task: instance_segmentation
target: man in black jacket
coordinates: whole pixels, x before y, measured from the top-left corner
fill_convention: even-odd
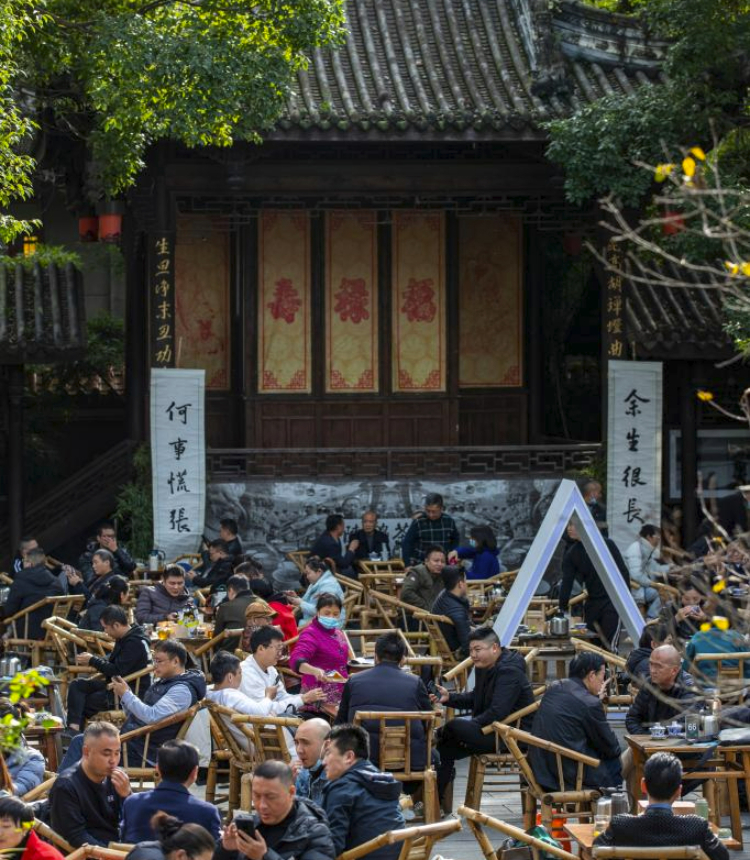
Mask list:
[[[76,849],[84,844],[106,846],[119,838],[119,826],[123,800],[132,793],[129,780],[125,772],[119,768],[121,744],[117,727],[107,722],[94,722],[87,727],[83,740],[82,758],[77,764],[61,772],[51,789],[49,797],[51,826]]]
[[[664,645],[654,649],[651,653],[649,661],[650,682],[640,690],[630,707],[626,716],[626,729],[629,734],[649,734],[650,726],[656,723],[666,724],[690,709],[695,699],[695,691],[683,683],[680,678],[682,662],[681,654],[671,645]]]
[[[331,514],[326,519],[325,530],[317,539],[311,548],[310,555],[324,560],[330,557],[336,566],[337,572],[347,576],[356,578],[358,574],[357,570],[353,567],[356,552],[359,546],[359,540],[351,539],[345,547],[343,543],[344,537],[345,525],[343,516],[339,514]]]
[[[584,652],[575,656],[569,665],[569,678],[555,681],[546,691],[534,718],[531,733],[537,737],[602,760],[598,768],[584,767],[583,786],[589,788],[620,786],[622,782],[619,743],[608,723],[600,696],[604,685],[606,664],[599,654]],[[555,755],[535,746],[530,746],[529,756],[533,772],[540,786],[549,791],[560,790]],[[566,790],[574,788],[578,766],[574,760],[563,759],[563,770]]]
[[[595,839],[594,845],[633,848],[665,848],[695,845],[702,849],[710,860],[728,860],[728,850],[712,831],[708,821],[696,815],[674,815],[671,805],[680,797],[683,773],[680,761],[671,753],[656,753],[645,763],[642,790],[648,794],[649,805],[643,815],[620,814],[612,819],[608,828]]]
[[[407,652],[405,641],[401,635],[394,631],[379,636],[375,644],[375,654],[376,666],[371,669],[352,675],[344,686],[335,724],[353,723],[357,711],[432,711],[432,705],[426,688],[421,679],[412,674],[401,671]],[[426,748],[424,724],[416,720],[411,722],[411,769],[420,770],[425,768]],[[369,721],[363,724],[369,735],[370,745],[370,759],[377,767],[379,760],[379,723]]]
[[[431,608],[432,614],[447,616],[453,624],[439,622],[439,626],[451,650],[460,660],[468,656],[469,648],[469,636],[472,630],[470,608],[467,598],[468,593],[466,575],[463,569],[457,566],[444,566],[441,576],[443,588]]]
[[[489,627],[480,627],[469,635],[469,653],[475,668],[475,685],[472,691],[465,693],[451,693],[441,686],[437,687],[439,695],[433,699],[454,708],[471,710],[472,719],[452,719],[441,728],[437,748],[441,761],[437,771],[439,794],[445,808],[448,804],[447,788],[455,776],[454,761],[476,754],[496,751],[495,734],[482,734],[482,728],[496,721],[502,721],[515,712],[533,703],[533,694],[526,672],[526,665],[521,655],[501,647],[497,634]],[[531,721],[530,715],[522,720],[522,728],[529,729]]]
[[[94,577],[94,572],[92,566],[93,553],[98,549],[105,550],[112,554],[114,560],[112,567],[126,576],[136,570],[136,564],[123,546],[119,545],[114,525],[111,521],[105,521],[98,526],[96,541],[88,544],[86,550],[79,559],[78,568],[82,575],[85,583],[88,585]]]
[[[43,548],[36,546],[26,552],[22,571],[14,580],[10,588],[8,598],[2,609],[3,617],[7,618],[31,606],[48,596],[58,596],[63,594],[63,588],[57,576],[53,575],[45,566],[46,555]],[[52,611],[52,607],[41,607],[28,615],[28,628],[24,629],[23,622],[18,629],[18,634],[24,638],[40,640],[44,638],[45,632],[42,627],[42,621],[49,617]]]
[[[367,510],[361,517],[362,528],[353,531],[350,535],[350,541],[357,540],[358,546],[354,554],[356,560],[370,560],[372,553],[381,558],[384,550],[389,558],[391,554],[389,538],[386,533],[377,529],[378,516],[374,510]]]
[[[192,584],[198,588],[210,587],[210,592],[212,596],[217,590],[226,588],[226,584],[233,572],[232,565],[232,560],[229,556],[226,542],[220,538],[210,542],[208,550],[210,565],[206,568],[205,563],[202,573],[191,571],[187,574],[192,580]]]
[[[571,522],[567,529],[568,538],[572,541],[563,558],[562,567],[562,578],[559,597],[559,607],[562,612],[566,612],[574,581],[578,580],[588,594],[584,607],[584,619],[589,629],[598,633],[602,640],[598,642],[611,651],[616,643],[619,626],[619,614],[612,603],[595,567],[579,538],[576,526]],[[604,539],[626,584],[630,582],[628,569],[617,546],[608,537]]]
[[[76,664],[90,667],[104,676],[104,680],[76,679],[69,685],[67,703],[68,726],[71,731],[79,732],[84,721],[99,711],[110,709],[113,699],[106,687],[114,676],[124,677],[145,668],[151,661],[150,643],[142,627],[129,624],[126,611],[120,606],[111,606],[103,611],[101,619],[104,632],[115,640],[115,645],[108,658],[98,657],[88,653],[77,654]],[[129,684],[132,690],[143,695],[151,683],[147,674]]]

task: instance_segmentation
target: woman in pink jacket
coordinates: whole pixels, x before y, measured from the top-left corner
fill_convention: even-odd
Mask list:
[[[302,675],[301,689],[303,694],[310,689],[321,688],[326,695],[320,707],[326,712],[335,713],[342,696],[343,685],[348,677],[347,663],[349,656],[348,642],[341,628],[342,600],[336,595],[325,593],[318,598],[316,605],[316,615],[312,622],[303,630],[291,654],[289,664],[292,669]]]

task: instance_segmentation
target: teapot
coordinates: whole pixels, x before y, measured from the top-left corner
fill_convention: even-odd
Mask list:
[[[165,553],[157,548],[153,548],[149,555],[149,571],[153,573],[158,573],[163,569],[166,558]]]
[[[0,661],[0,676],[5,678],[12,677],[19,673],[23,668],[21,660],[15,656],[4,656]]]
[[[552,636],[564,636],[568,634],[569,630],[569,620],[562,612],[551,619],[549,623],[549,631]]]

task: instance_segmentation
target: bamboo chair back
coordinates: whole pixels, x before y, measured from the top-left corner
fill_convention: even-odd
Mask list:
[[[435,711],[411,712],[357,711],[354,718],[355,725],[360,725],[369,730],[373,729],[372,723],[376,723],[379,741],[379,754],[377,766],[382,771],[392,772],[393,776],[402,781],[419,780],[424,779],[424,770],[412,770],[411,764],[412,742],[412,723],[419,722],[423,724],[426,749],[425,762],[425,769],[430,769],[433,728],[436,718]]]
[[[226,628],[206,642],[194,649],[193,653],[193,657],[200,661],[200,665],[204,674],[208,677],[210,663],[217,650],[222,650],[222,645],[228,639],[234,639],[241,640],[245,628]]]
[[[498,860],[498,855],[484,829],[488,827],[501,833],[505,836],[521,841],[530,846],[535,857],[548,855],[563,860],[578,860],[577,856],[563,849],[548,844],[527,833],[522,829],[463,805],[458,808],[457,814],[465,819],[481,850],[486,860]]]
[[[254,759],[256,764],[269,760],[281,760],[289,764],[292,759],[283,729],[297,728],[303,721],[298,718],[275,716],[265,716],[259,717],[234,713],[231,718],[232,723],[238,726],[252,746]]]
[[[433,847],[437,842],[462,829],[461,822],[456,819],[452,820],[387,832],[339,855],[338,860],[358,860],[385,846],[402,843],[402,847],[397,860],[428,860],[432,855]]]
[[[708,860],[707,856],[700,846],[686,846],[659,848],[596,846],[591,849],[594,860]]]
[[[306,560],[310,554],[309,551],[303,550],[289,551],[286,554],[287,559],[294,563],[299,568],[300,573],[304,573]]]

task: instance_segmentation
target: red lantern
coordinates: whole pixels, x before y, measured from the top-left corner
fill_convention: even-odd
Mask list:
[[[121,236],[122,214],[101,214],[98,219],[99,225],[99,240],[108,243],[119,243]]]
[[[684,229],[684,220],[682,214],[679,212],[670,210],[666,210],[664,214],[662,225],[662,231],[664,235],[674,235],[680,232]]]
[[[97,216],[85,216],[79,218],[78,224],[79,240],[85,243],[96,242],[98,237],[99,223]]]

